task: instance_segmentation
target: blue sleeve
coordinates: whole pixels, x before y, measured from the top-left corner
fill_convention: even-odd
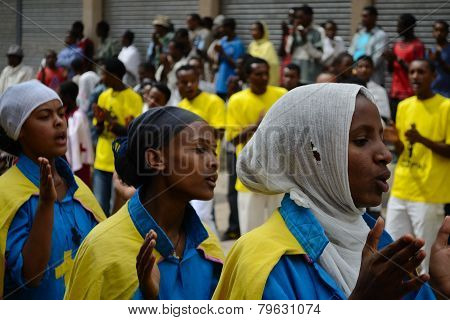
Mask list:
[[[5,282],[13,281],[12,284],[5,283],[6,286],[10,285],[24,287],[26,283],[22,273],[23,265],[23,261],[22,250],[28,238],[31,228],[33,220],[33,207],[30,200],[25,203],[22,206],[15,215],[8,231],[7,238],[5,255],[6,261],[6,273]],[[44,275],[44,280],[48,275],[48,268]]]
[[[403,297],[404,300],[436,300],[436,297],[434,293],[428,283],[425,283],[418,291],[410,293]]]
[[[245,55],[246,50],[241,41],[239,40],[237,45],[236,48],[235,53],[235,57],[233,57],[235,61],[241,57]]]

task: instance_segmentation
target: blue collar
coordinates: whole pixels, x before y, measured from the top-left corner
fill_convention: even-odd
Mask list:
[[[280,212],[289,230],[294,236],[310,258],[315,262],[319,258],[329,241],[322,227],[313,214],[310,209],[298,206],[292,199],[291,201],[289,194],[286,194],[283,199],[281,205]],[[382,248],[393,241],[387,232],[384,231],[380,238],[378,248]],[[363,218],[369,227],[372,228],[375,224],[376,220],[366,213],[364,213]]]
[[[17,164],[17,167],[38,189],[40,185],[40,169],[39,165],[34,162],[28,157],[22,153],[19,157]],[[57,157],[55,160],[55,165],[57,171],[65,181],[67,183],[68,187],[67,193],[65,198],[63,201],[68,197],[68,195],[71,199],[79,187],[76,182],[70,167],[66,161],[61,157]]]
[[[128,208],[132,221],[142,237],[145,238],[146,234],[152,229],[157,233],[158,239],[156,243],[156,250],[165,258],[174,254],[174,246],[166,234],[153,218],[149,212],[144,207],[141,202],[139,195],[141,189],[139,188],[135,193],[128,203]],[[196,248],[209,237],[207,230],[206,230],[192,206],[188,205],[186,208],[185,218],[183,223],[186,234],[186,246],[189,244]]]

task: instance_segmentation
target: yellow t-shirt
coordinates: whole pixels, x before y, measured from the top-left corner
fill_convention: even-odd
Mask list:
[[[392,194],[401,199],[412,201],[435,203],[450,203],[450,159],[447,159],[431,151],[430,149],[419,143],[411,145],[405,137],[405,132],[411,128],[412,124],[415,124],[417,131],[423,136],[435,142],[444,142],[450,145],[450,100],[436,93],[433,97],[426,100],[420,100],[415,96],[405,99],[398,104],[397,121],[396,126],[401,140],[404,144],[405,148],[400,157],[396,167]]]
[[[228,103],[227,118],[227,125],[226,138],[228,142],[237,136],[248,126],[257,123],[261,113],[266,113],[279,98],[284,95],[287,91],[286,89],[280,87],[268,86],[266,92],[260,96],[253,93],[248,89],[239,92],[231,96]],[[236,187],[236,191],[249,191],[237,178]],[[244,146],[243,144],[239,144],[236,148],[236,155],[240,153]]]
[[[208,124],[217,129],[225,128],[226,122],[226,111],[224,101],[219,97],[217,95],[205,92],[202,92],[192,100],[185,98],[178,104],[178,106],[194,113],[204,119]]]
[[[122,91],[114,91],[110,88],[104,92],[99,96],[98,103],[99,106],[111,112],[112,116],[117,118],[118,124],[125,126],[130,117],[134,118],[140,115],[142,111],[143,102],[141,96],[135,92],[130,87]],[[114,157],[112,149],[112,143],[116,137],[112,132],[107,131],[106,127],[109,123],[105,122],[105,128],[99,137],[96,150],[96,156],[94,164],[94,168],[100,170],[108,172],[114,172]]]

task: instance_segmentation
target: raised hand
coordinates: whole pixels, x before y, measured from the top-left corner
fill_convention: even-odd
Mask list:
[[[141,290],[145,299],[152,300],[157,299],[159,292],[160,278],[160,274],[159,269],[156,263],[156,258],[154,254],[153,256],[153,251],[156,245],[157,235],[155,231],[151,230],[146,236],[146,237],[137,257],[136,265],[139,282]]]
[[[56,201],[57,197],[57,193],[54,182],[51,169],[51,166],[47,158],[39,157],[38,159],[40,166],[40,178],[39,197],[39,201],[44,204],[52,204]]]
[[[418,277],[415,271],[425,257],[425,252],[421,249],[424,244],[423,240],[413,238],[411,235],[406,235],[379,251],[377,249],[380,236],[384,228],[384,220],[379,218],[373,229],[369,232],[366,243],[362,253],[362,259],[360,273],[355,288],[348,299],[365,299],[369,300],[384,299],[400,299],[409,292],[419,289],[423,283],[429,280],[429,275],[425,274]],[[404,280],[406,276],[410,276],[410,280]]]
[[[448,244],[450,233],[450,216],[445,218],[436,239],[431,249],[430,264],[430,274],[432,287],[435,288],[435,293],[439,298],[450,299],[450,247]]]

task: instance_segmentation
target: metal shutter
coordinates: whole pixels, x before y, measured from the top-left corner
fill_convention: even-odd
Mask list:
[[[82,19],[82,0],[22,0],[23,15],[22,22],[22,31],[23,29],[22,42],[25,56],[24,63],[33,67],[36,72],[47,49],[53,49],[58,53],[64,46],[64,40],[68,31],[74,21]]]
[[[252,1],[254,0],[222,0],[221,12],[227,17],[236,19],[237,25],[237,33],[247,45],[251,40],[251,36],[249,31],[251,23],[257,20],[263,21],[268,25],[270,33],[270,38],[277,49],[281,39],[281,21],[287,21],[288,8],[300,6],[304,3],[298,1],[266,0]],[[330,19],[335,21],[338,26],[338,35],[342,36],[348,45],[351,34],[351,0],[337,0],[333,1],[319,0],[306,1],[314,9],[314,20],[316,24],[320,24]]]
[[[103,5],[103,17],[111,26],[110,36],[116,39],[120,39],[125,30],[129,29],[135,33],[135,39],[134,43],[138,48],[141,54],[141,58],[143,59],[150,40],[153,33],[152,21],[156,15],[168,15],[176,28],[186,27],[185,24],[186,14],[198,12],[198,0],[173,0],[159,1],[155,0],[141,1],[132,0],[128,1],[118,0],[104,0]]]
[[[5,3],[0,2],[0,50],[0,72],[6,66],[7,62],[5,55],[10,45],[16,44],[16,13],[11,9],[7,6],[13,7],[11,8],[16,9],[16,0],[6,0]]]
[[[417,25],[415,29],[416,36],[424,42],[427,48],[431,48],[435,42],[432,36],[432,25],[435,20],[442,19],[448,22],[450,21],[450,4],[448,0],[434,1],[412,0],[376,0],[376,6],[379,14],[378,19],[378,23],[389,35],[391,46],[397,39],[397,34],[396,29],[398,17],[404,13],[409,13],[414,15],[417,20]]]

